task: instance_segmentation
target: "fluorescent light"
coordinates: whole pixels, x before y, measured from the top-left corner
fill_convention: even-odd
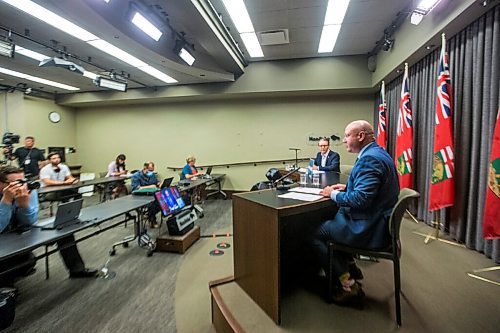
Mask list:
[[[325,53],[332,52],[334,48],[335,44],[341,28],[341,24],[337,24],[335,25],[325,25],[323,28],[318,49],[318,53]]]
[[[96,82],[99,87],[103,87],[120,91],[125,92],[127,89],[127,83],[113,80],[101,77],[97,77]]]
[[[146,73],[167,83],[176,83],[178,81],[164,73],[161,72],[155,69],[143,61],[137,58],[117,47],[103,40],[65,19],[57,15],[29,0],[0,0],[29,14],[36,17],[45,22],[79,39],[84,41],[98,49],[130,65],[137,68]]]
[[[133,23],[140,29],[156,41],[158,41],[161,37],[163,33],[140,13],[136,12],[131,21]]]
[[[325,15],[324,25],[338,24],[342,24],[343,20],[349,4],[350,0],[329,0],[327,5],[327,9]]]
[[[332,52],[334,48],[345,16],[350,0],[329,0],[326,11],[325,16],[324,24],[318,48],[318,53],[327,53]]]
[[[411,24],[416,25],[418,25],[422,20],[424,16],[424,15],[417,12],[412,12],[410,19]]]
[[[222,1],[232,20],[236,28],[240,34],[247,32],[254,32],[254,28],[243,0],[222,0]]]
[[[0,67],[0,73],[32,81],[37,82],[55,87],[67,90],[74,91],[80,90],[80,88],[75,87],[49,80],[34,76],[19,72]]]
[[[243,33],[239,35],[242,39],[248,52],[251,57],[262,57],[264,56],[255,32],[251,32],[253,33]]]
[[[424,14],[426,14],[434,8],[441,0],[421,0],[419,4],[415,9],[416,10],[421,12]]]
[[[184,48],[181,48],[178,55],[190,66],[192,66],[195,60],[195,59],[191,54],[191,53]]]
[[[83,76],[84,76],[93,80],[96,80],[98,76],[97,75],[97,74],[90,72],[85,70],[83,74]]]
[[[257,37],[246,7],[243,0],[222,0],[223,3],[230,16],[233,23],[238,31],[243,42],[248,52],[251,57],[264,57],[263,52]]]
[[[132,66],[137,67],[147,66],[147,64],[139,59],[133,56],[119,48],[101,39],[97,39],[99,40],[89,41],[88,43],[98,49],[110,55],[115,57]]]
[[[17,45],[15,49],[16,54],[17,53],[33,59],[39,61],[45,60],[46,59],[51,57],[43,54],[27,49],[18,45]]]
[[[162,81],[166,83],[174,83],[178,82],[178,81],[166,74],[156,69],[151,66],[148,65],[144,67],[138,67],[138,69]]]
[[[8,41],[0,40],[0,55],[11,58],[14,56],[14,52],[15,46],[12,42]]]
[[[109,3],[111,1],[109,0],[103,0],[107,3]]]
[[[81,40],[86,41],[97,39],[99,38],[82,28],[56,14],[33,2],[28,0],[0,0],[6,3],[27,13],[56,28]]]

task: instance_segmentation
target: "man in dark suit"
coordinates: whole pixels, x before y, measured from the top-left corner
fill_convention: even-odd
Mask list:
[[[358,153],[358,158],[348,179],[347,185],[338,184],[324,188],[321,194],[332,199],[340,207],[334,219],[325,221],[317,230],[314,236],[313,248],[317,255],[323,268],[327,271],[328,267],[328,253],[327,242],[331,240],[343,244],[370,249],[379,249],[388,247],[390,243],[390,236],[388,230],[388,223],[391,212],[397,201],[399,192],[399,185],[396,168],[393,160],[388,153],[375,142],[373,128],[367,121],[359,120],[351,123],[346,127],[343,141],[346,145],[347,151],[353,153]],[[362,279],[362,273],[356,266],[352,256],[346,253],[336,252],[334,256],[333,274],[338,278],[337,289],[332,298],[339,303],[348,303],[355,299],[362,299],[364,295],[360,284],[355,280]]]
[[[333,171],[340,172],[340,158],[338,153],[334,152],[329,149],[330,143],[329,138],[324,137],[320,139],[318,144],[320,151],[317,155],[314,161],[313,170],[328,171]]]

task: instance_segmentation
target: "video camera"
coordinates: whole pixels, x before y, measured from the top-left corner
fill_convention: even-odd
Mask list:
[[[5,163],[11,158],[13,151],[13,144],[15,144],[19,143],[20,137],[20,136],[10,132],[5,132],[2,138],[2,143],[3,153],[6,159],[6,161],[2,161],[0,162]]]
[[[11,146],[20,142],[20,136],[12,133],[10,132],[5,132],[2,138],[2,144],[5,146]]]

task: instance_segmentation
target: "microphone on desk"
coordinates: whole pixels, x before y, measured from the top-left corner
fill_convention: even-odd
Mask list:
[[[273,187],[278,183],[280,182],[289,176],[298,171],[299,171],[300,167],[296,167],[296,168],[289,172],[283,176],[276,180],[272,183]],[[286,185],[276,186],[277,190],[289,190],[291,183],[290,185]]]

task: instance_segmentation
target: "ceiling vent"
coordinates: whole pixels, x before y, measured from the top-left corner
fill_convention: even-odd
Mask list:
[[[289,38],[288,29],[279,29],[281,30],[276,30],[260,32],[259,33],[260,44],[264,46],[269,45],[289,44]]]

